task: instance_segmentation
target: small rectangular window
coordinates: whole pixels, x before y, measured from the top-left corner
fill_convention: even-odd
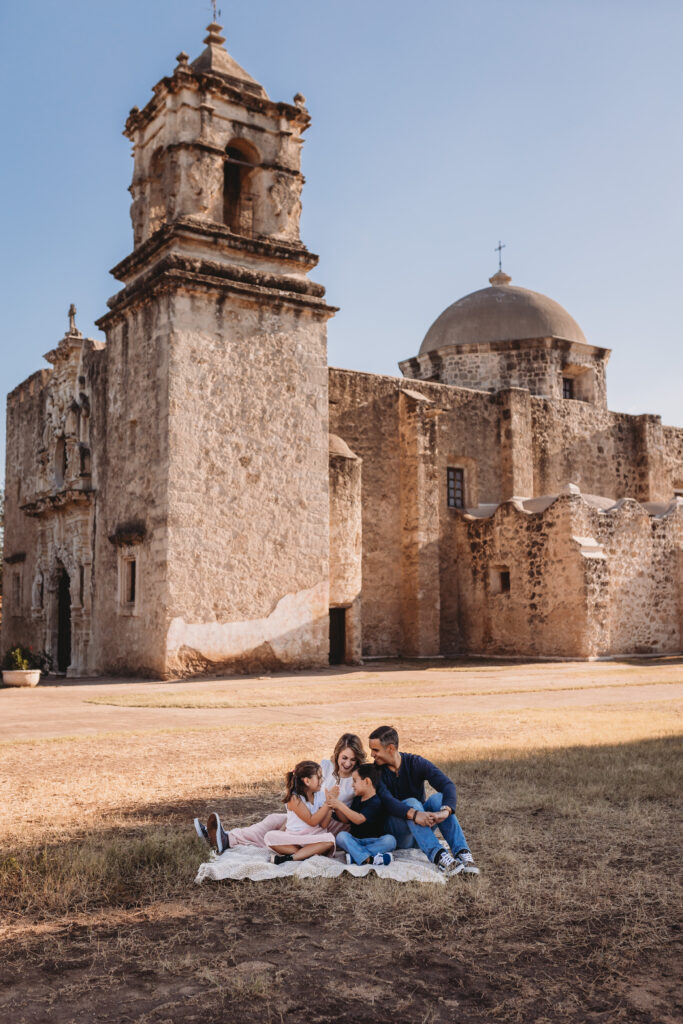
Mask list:
[[[574,399],[574,382],[573,378],[569,377],[563,377],[563,399]]]
[[[495,566],[491,567],[489,576],[490,580],[490,592],[495,595],[498,594],[510,593],[511,585],[510,571],[508,567],[504,566]]]
[[[464,469],[455,467],[448,467],[447,472],[447,503],[448,507],[462,509],[465,507],[464,481]]]
[[[133,559],[125,561],[124,599],[126,604],[134,604],[136,597],[136,561]]]
[[[20,573],[14,573],[13,578],[13,602],[16,610],[19,610],[21,606],[21,577]]]

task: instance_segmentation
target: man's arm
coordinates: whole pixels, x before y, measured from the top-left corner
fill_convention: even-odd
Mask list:
[[[455,811],[457,798],[456,789],[455,785],[451,779],[434,764],[426,759],[418,755],[414,755],[418,763],[416,766],[424,779],[429,782],[432,787],[443,796],[443,803]]]
[[[380,781],[376,791],[381,800],[383,805],[390,816],[397,817],[404,819],[407,817],[407,813],[410,808],[406,806],[403,802],[397,799],[391,794],[383,781]]]

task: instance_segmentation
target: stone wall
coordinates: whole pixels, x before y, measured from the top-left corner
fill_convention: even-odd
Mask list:
[[[399,366],[405,376],[414,379],[433,381],[470,389],[495,391],[510,388],[526,388],[534,395],[557,399],[563,399],[563,377],[573,381],[574,399],[606,410],[606,365],[609,354],[606,350],[587,345],[550,338],[537,338],[523,340],[447,346],[401,362]]]
[[[461,516],[455,524],[456,543],[450,585],[457,586],[459,597],[459,629],[462,652],[501,655],[523,654],[529,656],[587,657],[596,653],[588,616],[587,594],[591,589],[601,595],[605,578],[605,559],[601,552],[582,542],[574,532],[573,519],[575,498],[558,498],[544,513],[530,514],[512,501],[501,505],[491,517],[476,519]]]
[[[674,491],[683,496],[683,429],[679,428],[663,426],[663,459],[665,468],[670,480]]]
[[[99,672],[160,676],[165,670],[164,646],[168,623],[168,553],[167,526],[168,518],[169,410],[168,355],[167,342],[171,313],[170,297],[164,295],[159,302],[142,302],[100,322],[107,333],[105,395],[96,423],[97,443],[92,457],[97,468],[97,525],[95,547],[95,572],[94,615]],[[136,582],[134,602],[125,592],[127,564],[135,561]]]
[[[211,290],[183,291],[175,292],[169,337],[169,508],[167,672],[181,673],[214,667],[239,669],[318,666],[328,663],[328,572],[329,542],[326,315],[283,303],[277,309],[260,295],[240,298]]]
[[[484,589],[476,600],[459,575],[465,548],[459,549],[462,512],[447,505],[447,467],[460,467],[464,470],[466,507],[496,506],[513,496],[536,496],[561,492],[569,482],[578,483],[584,492],[616,499],[636,495],[643,501],[671,499],[682,431],[663,427],[668,449],[658,443],[658,418],[623,416],[580,402],[542,399],[515,388],[492,394],[437,384],[403,380],[330,369],[330,424],[363,459],[363,649],[366,656],[494,650],[485,624],[488,595],[483,575],[478,585]],[[610,648],[607,604],[612,598],[605,590],[606,557],[574,538],[592,535],[597,528],[592,523],[550,529],[564,505],[560,501],[543,521],[505,510],[495,515],[509,516],[511,570],[524,584],[523,609],[509,615],[506,593],[492,595],[500,634],[495,641],[501,651],[534,651],[534,643],[547,654],[587,656]],[[535,577],[549,565],[557,566],[557,580],[567,577],[564,597]],[[573,611],[571,593],[587,595]],[[565,625],[568,616],[579,624],[573,634]],[[482,519],[479,526],[471,529],[491,530],[490,519]],[[502,554],[493,552],[491,565],[501,564]],[[652,644],[667,645],[663,633]],[[665,586],[666,574],[653,587]]]
[[[514,502],[505,503],[488,519],[461,518],[456,527],[457,542],[450,568],[458,579],[460,650],[482,654],[520,654],[528,656],[592,657],[610,654],[649,653],[677,653],[681,648],[680,620],[683,589],[678,569],[683,505],[656,519],[634,500],[625,500],[606,512],[598,509],[578,495],[561,496],[541,513],[529,513]]]
[[[12,392],[8,399],[6,556],[10,570],[6,591],[3,648],[20,641],[52,656],[55,666],[76,677],[93,673],[95,664],[92,610],[95,518],[93,449],[93,412],[101,404],[95,378],[103,357],[102,344],[82,337],[71,315],[71,326],[56,348],[45,356],[54,368],[38,372]],[[60,625],[60,609],[71,634]]]
[[[38,470],[37,453],[41,446],[47,388],[51,374],[51,370],[45,369],[34,374],[11,392],[7,398],[5,486],[5,509],[2,638],[1,649],[3,653],[11,646],[19,644],[42,650],[45,636],[35,628],[31,612],[33,602],[32,589],[38,566],[38,525],[36,520],[28,517],[20,509],[35,491]]]

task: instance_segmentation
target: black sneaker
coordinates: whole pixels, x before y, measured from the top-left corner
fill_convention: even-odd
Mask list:
[[[206,826],[200,822],[199,818],[195,817],[193,821],[194,827],[197,834],[199,838],[203,840],[210,845],[210,842],[208,830]]]
[[[293,860],[293,855],[289,854],[277,854],[273,853],[270,858],[271,863],[278,865]]]
[[[462,850],[456,855],[456,859],[462,864],[462,871],[464,875],[471,876],[477,876],[481,873],[478,867],[477,867],[469,850]]]
[[[456,875],[463,871],[464,866],[460,860],[453,857],[446,849],[441,849],[436,855],[434,862],[440,872],[448,876]]]
[[[207,828],[209,843],[220,855],[229,848],[230,844],[228,835],[223,828],[219,816],[216,812],[212,812],[207,819]]]

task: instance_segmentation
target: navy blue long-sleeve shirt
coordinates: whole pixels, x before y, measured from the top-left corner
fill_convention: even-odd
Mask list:
[[[419,755],[400,752],[401,761],[398,773],[393,772],[388,765],[381,766],[381,778],[377,791],[388,814],[395,817],[406,818],[409,809],[402,801],[411,797],[425,803],[425,782],[429,782],[432,787],[443,795],[443,803],[456,810],[456,786],[436,765]]]

